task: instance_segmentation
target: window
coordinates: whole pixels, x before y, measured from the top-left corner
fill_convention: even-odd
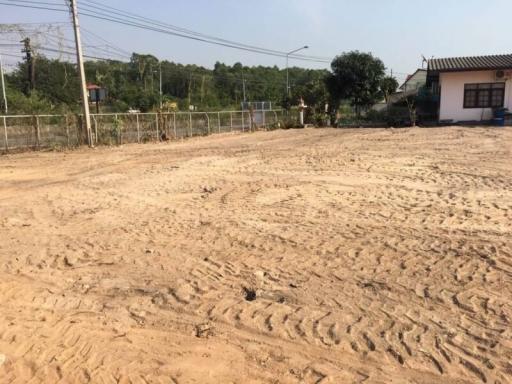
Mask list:
[[[504,103],[505,87],[505,83],[481,83],[479,84],[465,84],[464,95],[464,108],[496,108],[503,107]]]

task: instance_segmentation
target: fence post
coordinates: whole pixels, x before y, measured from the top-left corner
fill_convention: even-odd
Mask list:
[[[208,113],[206,111],[205,116],[206,114],[207,124],[208,134],[209,136],[211,132],[210,131],[210,121]]]
[[[139,115],[140,114],[136,113],[136,121],[137,137],[137,143],[141,144],[140,143],[140,130],[139,119]]]
[[[233,130],[233,115],[231,111],[230,113],[230,129],[232,133]]]
[[[35,118],[35,122],[36,136],[36,145],[38,149],[40,146],[40,129],[39,122],[39,118],[36,114]]]
[[[69,132],[69,122],[68,115],[65,116],[66,133],[67,143],[67,147],[71,146],[70,145]]]
[[[97,120],[95,115],[92,115],[94,123],[94,141],[92,141],[96,144],[98,144],[98,133]]]
[[[242,132],[246,131],[245,130],[244,123],[244,113],[242,109],[242,113]]]
[[[155,114],[156,122],[156,131],[157,141],[160,141],[159,134],[159,118],[158,113]]]
[[[123,139],[123,122],[121,121],[119,121],[119,144],[122,145]],[[117,118],[119,118],[118,116]]]
[[[189,124],[190,136],[188,137],[192,137],[192,115],[189,111]]]
[[[5,141],[5,146],[6,152],[7,152],[9,148],[8,145],[8,140],[7,127],[6,118],[7,117],[3,116],[4,135]]]
[[[176,112],[174,112],[173,117],[174,132],[174,136],[176,140],[177,138],[177,133],[176,118]]]
[[[221,127],[220,116],[220,112],[218,112],[218,130],[220,134],[221,132]]]

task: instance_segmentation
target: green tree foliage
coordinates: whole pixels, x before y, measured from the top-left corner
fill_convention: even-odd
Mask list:
[[[49,100],[41,96],[38,91],[34,91],[28,96],[18,90],[7,87],[7,97],[9,101],[9,114],[30,114],[59,113],[64,113],[66,110],[62,110],[62,106],[57,106],[49,102]]]
[[[244,84],[247,101],[270,101],[275,106],[287,107],[296,106],[302,97],[308,106],[307,115],[323,118],[324,103],[329,103],[334,111],[342,100],[348,100],[359,110],[370,105],[398,87],[395,79],[384,77],[384,64],[378,59],[367,53],[349,52],[336,57],[332,63],[332,72],[294,67],[289,68],[291,93],[289,99],[286,90],[286,70],[273,67],[258,66],[248,67],[238,63],[228,65],[217,62],[212,69],[194,65],[184,65],[168,61],[159,61],[155,56],[133,53],[128,62],[114,61],[85,61],[86,82],[106,88],[108,97],[101,107],[103,112],[125,112],[130,108],[139,109],[144,112],[158,109],[160,104],[159,86],[160,68],[162,76],[163,101],[176,102],[179,110],[188,110],[191,104],[201,110],[239,109],[244,97]],[[16,69],[7,75],[8,94],[10,110],[17,113],[56,112],[80,112],[79,78],[74,64],[44,57],[40,55],[35,59],[35,79],[34,90],[28,95],[23,95],[28,79],[28,65],[24,62],[19,63]]]
[[[369,53],[364,53],[357,51],[353,51],[336,56],[331,64],[332,73],[326,79],[326,83],[334,105],[337,107],[342,100],[350,100],[352,106],[356,107],[356,113],[359,115],[362,109],[370,106],[377,102],[382,96],[381,89],[381,82],[385,75],[385,67],[382,61]]]
[[[380,87],[383,95],[386,102],[387,103],[391,94],[395,93],[398,87],[398,82],[395,77],[389,76],[385,76],[381,81]]]
[[[40,56],[34,61],[35,71],[35,80],[34,87],[30,95],[26,95],[28,100],[31,100],[30,96],[35,93],[36,95],[31,99],[40,99],[51,106],[50,110],[67,105],[70,107],[76,106],[80,98],[79,89],[79,82],[77,72],[74,66],[70,63],[53,60]],[[14,92],[20,92],[27,89],[28,73],[28,67],[26,63],[20,63],[17,70],[7,77],[8,87]],[[17,107],[15,101],[19,101],[22,99],[16,97],[11,103],[13,111]]]
[[[243,98],[244,80],[247,101],[271,101],[276,106],[281,105],[286,92],[286,71],[277,67],[247,67],[238,62],[231,66],[217,62],[212,70],[197,65],[184,65],[168,61],[159,62],[155,56],[134,53],[129,62],[113,61],[85,61],[85,67],[87,82],[107,88],[108,99],[101,106],[103,111],[114,111],[123,112],[130,108],[148,111],[159,108],[159,76],[161,67],[163,100],[177,102],[179,110],[188,110],[191,104],[201,110],[212,110],[222,108],[230,108],[239,109]],[[79,78],[74,64],[46,58],[40,55],[35,59],[35,86],[36,98],[48,104],[48,111],[63,110],[76,112],[80,110]],[[290,69],[291,96],[290,103],[296,106],[301,96],[311,106],[323,104],[328,97],[324,79],[328,72],[323,70],[310,70],[294,67]],[[11,109],[25,113],[32,113],[33,109],[27,100],[22,101],[20,93],[27,89],[28,75],[28,65],[24,62],[20,62],[16,70],[7,75],[8,87],[12,96]]]

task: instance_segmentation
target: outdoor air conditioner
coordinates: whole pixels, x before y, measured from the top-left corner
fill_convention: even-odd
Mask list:
[[[495,72],[495,80],[498,81],[504,81],[509,79],[512,78],[512,71],[498,70],[496,71]]]

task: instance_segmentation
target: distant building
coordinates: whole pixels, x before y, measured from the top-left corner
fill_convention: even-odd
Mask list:
[[[427,83],[435,97],[439,100],[438,115],[440,121],[447,121],[462,122],[491,120],[493,116],[493,111],[498,108],[512,109],[512,54],[501,55],[430,59],[428,63]]]
[[[372,107],[372,109],[377,111],[381,111],[385,110],[388,106],[396,104],[404,101],[406,97],[418,95],[420,89],[426,85],[427,75],[427,69],[418,69],[412,74],[408,75],[404,83],[399,87],[397,91],[388,96],[387,101],[383,100]]]
[[[417,90],[426,85],[427,75],[427,69],[417,69],[412,75],[408,75],[406,81],[399,87],[399,91],[406,92],[414,90]]]
[[[91,102],[98,102],[102,101],[106,99],[107,95],[106,89],[94,84],[87,84],[86,88],[88,92],[89,100]]]

